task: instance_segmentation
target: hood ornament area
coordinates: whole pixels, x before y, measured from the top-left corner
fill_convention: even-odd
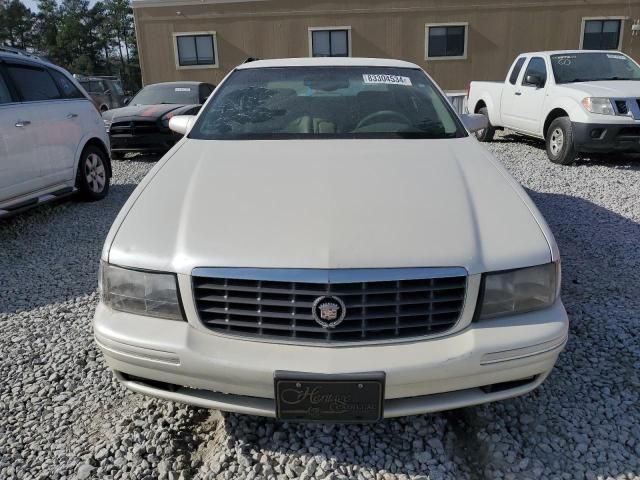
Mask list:
[[[320,325],[325,328],[330,329],[337,327],[344,319],[346,315],[346,307],[344,303],[340,298],[333,296],[323,296],[317,298],[314,302],[312,308],[312,315],[314,320]]]

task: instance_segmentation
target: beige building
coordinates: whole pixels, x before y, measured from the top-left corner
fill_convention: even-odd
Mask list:
[[[525,51],[588,48],[619,49],[640,61],[640,0],[301,0],[133,0],[134,13],[144,84],[178,80],[201,80],[217,84],[232,68],[249,57],[262,58],[325,56],[389,57],[407,60],[421,65],[446,89],[465,89],[471,80],[502,80],[516,55]]]

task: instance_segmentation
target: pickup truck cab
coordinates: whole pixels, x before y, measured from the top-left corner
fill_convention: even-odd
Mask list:
[[[469,111],[488,115],[490,127],[477,133],[477,138],[482,141],[491,141],[496,129],[508,128],[519,133],[545,140],[549,159],[554,163],[569,164],[573,162],[578,153],[589,152],[640,151],[640,66],[625,54],[614,51],[594,51],[579,50],[527,53],[519,55],[510,69],[504,82],[472,82],[469,91]]]

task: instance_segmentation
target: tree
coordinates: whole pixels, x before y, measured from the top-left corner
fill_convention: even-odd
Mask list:
[[[36,33],[35,38],[35,46],[39,51],[46,52],[49,58],[55,62],[59,61],[60,51],[57,41],[58,29],[61,22],[61,13],[56,0],[38,0],[38,12],[36,15],[36,22],[34,28]]]
[[[25,49],[32,47],[32,41],[33,35],[32,28],[34,17],[34,13],[19,0],[11,0],[10,2],[0,5],[0,42],[13,47]]]
[[[136,90],[140,84],[140,77],[132,10],[128,0],[101,0],[89,9],[89,0],[38,0],[38,11],[36,15],[23,4],[21,0],[0,0],[0,44],[40,53],[74,73],[87,74],[106,74],[119,73],[127,89]]]

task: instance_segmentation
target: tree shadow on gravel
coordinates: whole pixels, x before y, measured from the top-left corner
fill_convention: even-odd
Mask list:
[[[354,426],[289,424],[250,416],[223,414],[219,425],[224,431],[224,440],[216,443],[211,469],[206,465],[200,470],[202,478],[208,478],[206,472],[223,473],[230,466],[239,464],[251,469],[264,454],[273,466],[284,458],[301,460],[293,473],[298,477],[313,457],[326,459],[329,471],[355,479],[355,467],[374,473],[384,471],[399,476],[430,475],[431,479],[458,478],[476,479],[512,478],[527,479],[550,478],[597,478],[640,475],[640,407],[640,382],[637,371],[640,361],[637,331],[640,325],[640,254],[637,245],[640,235],[640,224],[586,200],[566,195],[527,191],[546,218],[558,241],[563,260],[563,299],[571,320],[570,341],[552,374],[540,388],[525,396],[501,402],[436,414],[386,420],[376,425]],[[242,478],[242,471],[230,478]]]
[[[629,170],[640,170],[640,154],[632,153],[621,153],[620,152],[603,154],[593,153],[580,153],[575,163],[577,165],[590,167],[601,166]],[[546,146],[543,140],[513,133],[504,133],[494,138],[494,143],[501,144],[522,144],[536,149],[546,153]],[[571,168],[570,164],[565,168]]]
[[[101,201],[90,203],[79,202],[71,199],[32,209],[16,216],[0,221],[0,302],[0,313],[31,309],[63,301],[96,291],[100,254],[107,233],[118,212],[135,188],[137,184],[113,184],[107,197]]]

